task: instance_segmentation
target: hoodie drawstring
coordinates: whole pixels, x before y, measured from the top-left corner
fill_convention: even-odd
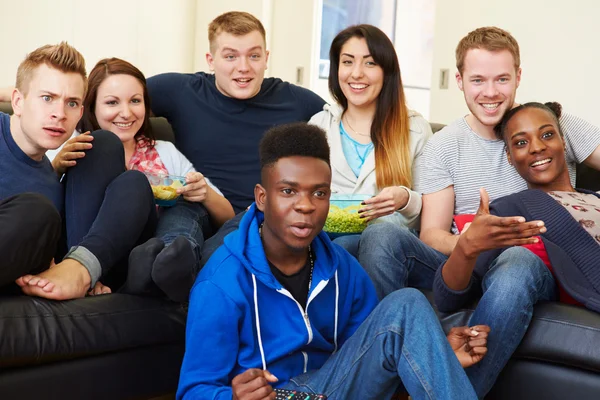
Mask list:
[[[338,316],[339,294],[338,273],[337,269],[336,268],[335,275],[335,286],[336,290],[335,303],[335,309],[334,342],[334,349],[333,354],[335,354],[338,348],[337,340],[338,328]]]
[[[257,298],[257,289],[256,278],[254,274],[252,274],[254,299],[255,313],[256,325],[259,347],[261,355],[263,370],[266,370],[266,363],[264,351],[262,343],[260,324],[258,307]],[[337,307],[336,309],[336,316],[337,314]],[[337,319],[336,321],[336,327],[337,325]]]

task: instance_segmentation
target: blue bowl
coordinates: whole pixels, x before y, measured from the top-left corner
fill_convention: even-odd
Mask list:
[[[170,175],[157,175],[148,173],[144,173],[146,176],[151,186],[155,200],[156,205],[164,207],[170,207],[176,204],[180,195],[176,193],[177,189],[186,185],[185,177]]]
[[[360,234],[366,228],[367,224],[358,216],[358,211],[361,207],[361,202],[371,197],[370,195],[358,194],[332,194],[330,198],[330,208],[327,220],[323,229],[329,236],[332,239],[342,236],[356,234]]]

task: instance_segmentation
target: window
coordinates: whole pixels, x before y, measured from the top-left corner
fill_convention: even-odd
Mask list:
[[[435,0],[322,0],[322,10],[320,32],[320,43],[317,79],[312,82],[311,88],[325,99],[330,99],[327,87],[327,80],[329,72],[329,50],[332,40],[338,32],[351,25],[365,23],[377,26],[390,37],[396,48],[399,60],[404,88],[409,108],[419,112],[428,118],[430,90],[432,73]]]
[[[395,17],[397,0],[323,0],[320,43],[319,71],[318,76],[322,79],[327,79],[329,72],[329,49],[334,38],[340,31],[349,26],[363,23],[373,25],[378,27],[388,35],[393,41],[395,34]]]

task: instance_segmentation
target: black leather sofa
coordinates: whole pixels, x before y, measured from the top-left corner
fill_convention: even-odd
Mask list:
[[[18,295],[0,295],[0,400],[25,399],[149,399],[175,393],[184,349],[186,310],[182,305],[163,300],[120,294],[107,295],[60,302]],[[10,103],[0,103],[0,111],[11,112]],[[157,133],[161,131],[160,126],[164,120],[158,122]]]
[[[64,302],[56,302],[22,296],[0,297],[0,399],[138,399],[151,398],[175,391],[184,347],[185,308],[165,301],[117,294]],[[524,339],[487,398],[492,399],[600,399],[600,315],[582,308],[556,303],[544,303],[536,306],[532,323]],[[475,307],[470,307],[450,315],[438,314],[445,329],[466,324]],[[578,186],[600,191],[600,173],[584,168],[578,170]],[[173,140],[173,134],[167,120],[153,117],[152,124],[158,139]],[[0,111],[10,111],[6,104],[0,103]],[[435,132],[442,125],[432,124]],[[426,293],[433,303],[431,293]]]

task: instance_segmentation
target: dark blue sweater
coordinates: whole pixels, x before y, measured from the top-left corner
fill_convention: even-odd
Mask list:
[[[600,312],[600,246],[595,240],[571,215],[566,209],[550,196],[540,190],[527,190],[495,200],[490,206],[490,213],[501,217],[519,215],[529,221],[536,220],[543,220],[548,231],[541,236],[556,278],[568,294],[588,308]],[[453,312],[482,295],[481,282],[491,264],[506,248],[484,252],[478,258],[468,287],[462,291],[455,291],[447,287],[441,273],[445,263],[437,270],[434,282],[435,303],[441,312]],[[594,194],[599,197],[597,193],[578,188],[579,192]]]
[[[155,115],[167,118],[171,124],[175,134],[177,147],[193,164],[196,169],[208,177],[223,193],[232,204],[236,213],[247,208],[254,200],[254,187],[260,180],[260,170],[258,146],[265,132],[272,126],[299,121],[308,121],[313,115],[322,110],[324,102],[319,96],[308,90],[274,78],[265,79],[258,94],[250,99],[240,100],[223,95],[216,87],[214,75],[199,72],[194,74],[166,73],[149,78],[147,83],[152,102],[152,109]]]
[[[13,139],[10,129],[10,116],[4,113],[0,113],[0,200],[19,194],[27,192],[32,192],[42,194],[52,201],[58,211],[62,213],[64,201],[64,190],[49,160],[46,156],[40,161],[33,160],[23,152]]]

